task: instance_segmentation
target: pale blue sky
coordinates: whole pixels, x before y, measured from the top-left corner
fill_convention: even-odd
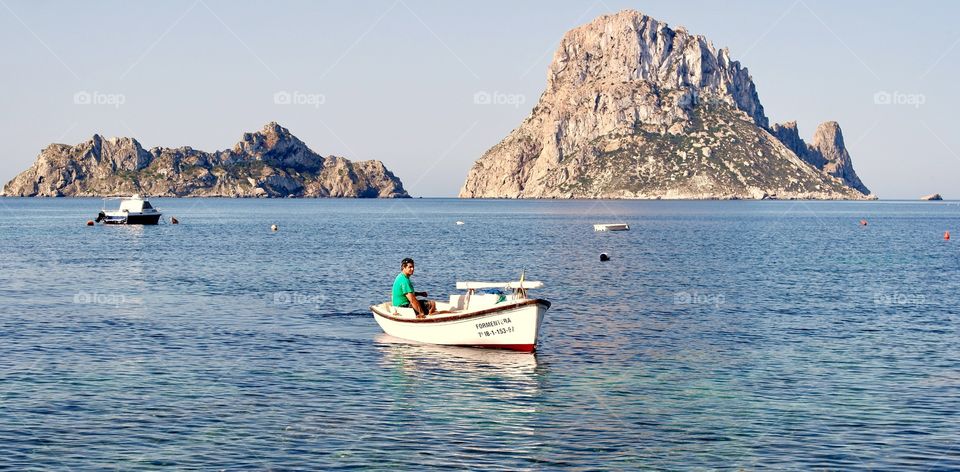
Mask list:
[[[52,142],[80,143],[94,134],[136,137],[145,147],[186,145],[209,151],[232,147],[245,131],[259,130],[268,121],[279,121],[319,153],[383,161],[416,196],[455,196],[474,160],[521,122],[544,89],[546,68],[563,33],[600,15],[632,8],[707,37],[749,68],[771,122],[798,120],[802,137],[809,139],[819,121],[839,121],[861,178],[881,198],[915,198],[933,191],[960,198],[960,134],[955,132],[958,96],[954,79],[960,75],[960,30],[955,25],[960,9],[956,2],[788,1],[717,2],[636,1],[532,2],[501,1],[455,2],[404,0],[353,2],[292,2],[197,0],[157,2],[85,2],[0,0],[0,38],[2,45],[0,137],[3,143],[0,179],[5,182],[32,163],[40,149]],[[478,90],[522,97],[523,104],[477,105],[473,101]],[[275,104],[275,92],[296,92],[302,104]],[[875,104],[876,92],[897,93],[894,100],[909,104]],[[75,104],[76,92],[88,92],[96,104]]]

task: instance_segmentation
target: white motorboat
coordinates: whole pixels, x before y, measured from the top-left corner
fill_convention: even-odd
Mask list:
[[[451,295],[449,303],[437,302],[437,313],[419,319],[411,307],[394,307],[390,301],[370,307],[376,321],[388,335],[417,342],[434,344],[506,349],[530,352],[534,351],[543,319],[551,304],[548,300],[527,298],[526,290],[544,287],[542,282],[526,281],[517,281],[501,283],[489,282],[457,282],[457,290],[466,290],[465,294]],[[504,289],[510,293],[476,293],[484,289]]]
[[[151,205],[149,201],[139,195],[134,195],[131,197],[117,197],[104,199],[104,207],[99,214],[96,221],[106,224],[133,224],[154,225],[158,223],[162,213]],[[116,198],[121,200],[119,209],[115,211],[107,211],[105,208],[106,200],[115,200]]]
[[[629,225],[624,223],[604,223],[602,224],[594,224],[594,230],[598,232],[617,231],[629,231]]]

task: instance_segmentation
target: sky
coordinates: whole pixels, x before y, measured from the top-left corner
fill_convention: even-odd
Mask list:
[[[839,121],[857,173],[880,199],[914,199],[933,192],[960,199],[960,133],[955,133],[959,98],[954,79],[960,75],[960,30],[953,24],[960,13],[960,2],[844,1],[795,0],[779,1],[480,1],[376,0],[351,2],[194,0],[154,2],[103,1],[91,2],[0,0],[0,89],[0,178],[4,183],[29,166],[49,143],[78,144],[94,135],[135,137],[145,148],[187,146],[208,151],[231,148],[245,132],[260,130],[270,120],[282,124],[319,154],[383,161],[413,196],[450,197],[457,195],[473,162],[522,122],[545,88],[547,67],[564,32],[604,14],[631,8],[706,37],[749,69],[771,123],[796,120],[802,137],[809,140],[820,121]],[[500,98],[477,104],[478,93]]]

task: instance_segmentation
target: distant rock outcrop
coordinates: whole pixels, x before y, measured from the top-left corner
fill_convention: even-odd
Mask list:
[[[4,196],[102,196],[138,193],[153,196],[238,197],[409,197],[402,184],[380,161],[371,160],[352,162],[339,156],[321,156],[277,123],[271,122],[258,132],[245,134],[233,149],[214,152],[197,151],[189,147],[145,149],[133,138],[106,138],[96,135],[86,142],[76,145],[52,144],[42,151],[33,165],[4,186]]]
[[[820,126],[810,147],[785,125],[771,130],[748,70],[732,59],[727,49],[716,50],[706,38],[677,29],[634,10],[601,17],[565,34],[548,70],[547,87],[528,117],[504,139],[485,153],[473,166],[459,195],[463,197],[548,198],[760,198],[863,199],[869,194],[853,170],[839,127],[831,121]]]
[[[837,122],[831,121],[821,123],[814,134],[812,144],[806,144],[799,136],[796,122],[792,121],[782,124],[775,124],[770,131],[792,151],[799,157],[825,174],[839,178],[847,185],[866,195],[870,192],[858,177],[852,166],[852,162],[843,140],[842,132]]]
[[[942,196],[938,193],[933,193],[935,194],[932,194],[921,197],[921,200],[926,201],[939,201],[943,200]]]

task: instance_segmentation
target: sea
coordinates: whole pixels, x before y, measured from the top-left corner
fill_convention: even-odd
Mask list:
[[[0,469],[19,470],[788,470],[960,470],[960,206],[957,202],[683,201],[396,199],[152,199],[166,216],[158,226],[86,226],[104,206],[99,198],[1,199],[0,217]],[[440,300],[456,292],[456,281],[537,280],[546,285],[530,294],[551,301],[535,354],[417,344],[384,335],[368,307],[386,300],[404,257],[416,259],[414,286]],[[628,223],[629,232],[594,232],[596,223]]]

